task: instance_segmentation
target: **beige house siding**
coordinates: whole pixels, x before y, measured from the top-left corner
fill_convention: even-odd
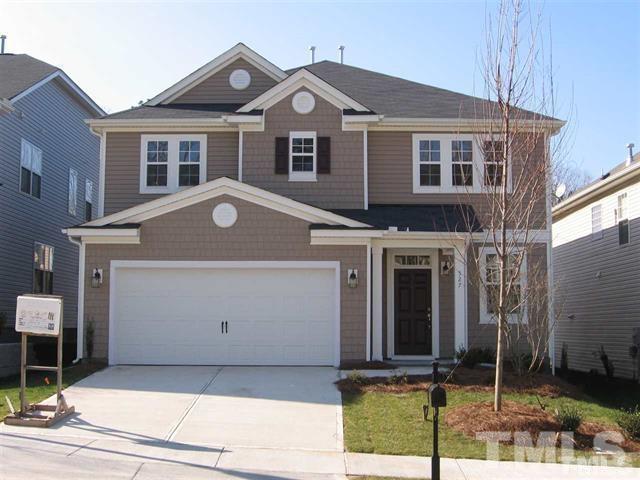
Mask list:
[[[85,307],[85,320],[95,322],[94,354],[95,358],[106,358],[108,353],[109,275],[110,260],[161,260],[294,261],[339,261],[341,266],[340,278],[341,314],[340,332],[342,361],[365,359],[366,325],[366,294],[368,286],[365,275],[360,275],[359,286],[353,289],[346,286],[347,269],[356,268],[361,272],[366,272],[366,246],[310,246],[308,222],[229,196],[223,196],[216,199],[208,200],[143,222],[141,229],[141,245],[86,245]],[[212,209],[221,202],[229,202],[238,209],[238,221],[232,228],[224,229],[215,226],[211,218]],[[90,288],[90,273],[95,268],[103,268],[104,279],[101,288]]]
[[[105,164],[105,197],[104,214],[106,215],[165,196],[161,194],[139,194],[141,142],[141,132],[109,132],[106,137]],[[224,176],[237,179],[238,169],[238,132],[209,132],[207,136],[207,177],[208,181]],[[161,134],[166,132],[146,132],[143,134]],[[194,134],[203,132],[189,132]]]
[[[495,324],[488,324],[480,323],[480,290],[477,266],[473,255],[470,251],[467,264],[468,285],[467,298],[468,330],[468,344],[469,348],[480,347],[489,347],[495,350],[497,337],[497,328]],[[534,244],[531,254],[527,256],[527,276],[531,279],[535,278],[538,283],[546,286],[546,276],[540,272],[546,272],[547,250],[547,244]],[[524,349],[526,345],[526,334],[521,334],[520,339],[519,348]],[[549,315],[546,311],[542,313],[545,317]]]
[[[243,59],[238,59],[193,87],[171,102],[177,104],[208,104],[222,103],[243,104],[252,100],[276,84],[275,80]],[[229,85],[229,76],[235,69],[243,69],[250,73],[251,79],[250,85],[245,90],[236,90]]]
[[[487,215],[489,211],[486,195],[469,193],[413,193],[413,173],[412,138],[413,132],[392,132],[370,131],[368,135],[368,188],[370,204],[453,204],[462,203],[472,205],[479,217]],[[546,205],[543,197],[535,209],[536,228],[544,228],[546,221]],[[540,141],[536,149],[536,155],[542,160],[544,152],[544,142]],[[474,171],[475,176],[479,173]]]
[[[342,111],[314,93],[316,105],[311,113],[303,115],[297,113],[292,109],[291,100],[295,92],[265,111],[265,132],[245,132],[243,136],[243,182],[322,208],[364,208],[364,169],[363,132],[342,132]],[[275,174],[275,137],[289,137],[290,131],[316,131],[318,137],[325,136],[331,137],[331,174],[317,174],[317,182],[290,182],[287,174]]]
[[[566,350],[569,369],[583,371],[594,369],[604,374],[604,369],[598,355],[601,345],[614,365],[616,376],[632,378],[634,373],[634,364],[629,354],[634,329],[640,329],[640,186],[636,178],[635,182],[626,182],[617,189],[597,197],[590,203],[575,209],[569,214],[554,222],[553,248],[554,274],[556,290],[555,304],[558,316],[555,340],[555,356],[557,368],[561,366],[563,345]],[[628,213],[630,219],[630,244],[619,246],[618,231],[615,215],[617,196],[623,192],[627,193]],[[597,204],[602,206],[602,238],[591,236],[591,207]]]

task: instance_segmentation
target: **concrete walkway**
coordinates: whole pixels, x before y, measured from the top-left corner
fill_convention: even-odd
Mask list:
[[[118,440],[111,443],[83,438],[39,435],[30,432],[22,434],[12,433],[0,434],[0,479],[5,480],[30,480],[49,479],[59,475],[66,480],[93,478],[137,480],[156,478],[189,479],[286,479],[299,480],[344,479],[345,475],[364,476],[380,476],[404,478],[428,478],[430,471],[430,460],[424,457],[408,457],[306,450],[235,447],[209,447],[167,442],[136,443],[125,440]],[[442,479],[447,480],[507,480],[530,479],[585,480],[637,480],[640,476],[640,469],[613,467],[587,467],[550,464],[441,459]]]

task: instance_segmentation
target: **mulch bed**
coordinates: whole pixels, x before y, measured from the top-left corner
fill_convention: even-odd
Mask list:
[[[447,409],[444,420],[447,426],[471,438],[476,439],[476,433],[483,432],[528,432],[535,442],[540,432],[558,432],[556,440],[559,448],[561,440],[561,426],[551,413],[539,407],[527,405],[512,401],[503,401],[502,412],[494,412],[492,402],[482,402],[466,404]],[[574,434],[575,448],[579,450],[592,450],[595,435],[604,431],[616,431],[622,433],[619,428],[612,425],[595,422],[583,422]],[[640,452],[640,442],[625,439],[619,446],[627,452]],[[513,434],[511,440],[503,443],[514,444]]]
[[[380,377],[367,378],[355,375],[337,382],[339,390],[346,393],[374,392],[405,393],[417,391],[425,391],[431,383],[431,375],[417,375],[403,376],[400,367],[396,376],[390,378]],[[513,393],[533,394],[546,397],[556,398],[560,396],[569,396],[575,398],[579,398],[583,396],[580,388],[552,375],[540,373],[535,375],[519,376],[509,372],[505,372],[503,378],[504,393]],[[471,369],[458,366],[450,376],[443,376],[441,380],[448,390],[461,390],[477,392],[492,392],[494,387],[495,370],[487,368],[477,368]]]

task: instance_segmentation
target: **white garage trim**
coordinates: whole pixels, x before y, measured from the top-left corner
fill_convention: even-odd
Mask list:
[[[335,301],[334,312],[334,343],[333,350],[334,366],[338,367],[340,363],[340,261],[185,261],[129,260],[112,260],[110,264],[109,289],[109,306],[108,361],[111,366],[117,364],[116,332],[116,303],[117,297],[116,292],[117,272],[121,269],[151,268],[174,269],[296,269],[331,270],[335,271],[334,294]]]

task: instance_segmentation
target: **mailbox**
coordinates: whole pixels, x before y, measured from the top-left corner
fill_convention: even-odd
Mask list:
[[[428,390],[429,399],[431,407],[446,407],[446,392],[444,388],[439,384],[432,384]]]

